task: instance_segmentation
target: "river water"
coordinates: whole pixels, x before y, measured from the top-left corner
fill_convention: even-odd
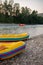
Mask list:
[[[16,24],[0,24],[0,34],[5,34],[6,32],[6,34],[11,33],[15,34],[13,33],[20,33],[27,32],[30,36],[30,38],[38,35],[43,34],[43,25],[30,25],[20,26]]]

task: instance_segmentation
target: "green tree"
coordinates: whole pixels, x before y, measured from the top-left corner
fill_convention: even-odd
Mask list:
[[[26,16],[30,15],[30,9],[26,7],[25,8],[25,14]]]
[[[20,7],[19,3],[15,3],[14,5],[15,11],[15,15],[18,16],[20,12]]]
[[[33,10],[32,13],[32,15],[37,15],[39,13],[37,11]]]
[[[21,10],[21,12],[22,14],[27,16],[30,15],[30,8],[24,7],[26,8],[22,7]]]
[[[21,12],[24,16],[25,14],[25,8],[23,6],[21,9]]]
[[[5,15],[8,11],[8,9],[7,0],[4,1],[3,10],[5,11]]]

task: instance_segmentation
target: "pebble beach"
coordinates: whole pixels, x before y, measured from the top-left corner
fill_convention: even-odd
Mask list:
[[[30,39],[25,41],[26,45],[25,52],[22,53],[12,58],[6,60],[0,61],[0,65],[43,65],[43,35],[38,35],[38,36],[31,38]]]

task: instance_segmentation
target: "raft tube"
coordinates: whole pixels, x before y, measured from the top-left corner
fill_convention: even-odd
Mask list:
[[[21,41],[17,42],[0,42],[0,60],[2,60],[10,58],[24,51],[26,46],[25,42]]]
[[[0,41],[19,41],[29,38],[29,35],[27,33],[24,33],[20,34],[1,34],[0,37]]]

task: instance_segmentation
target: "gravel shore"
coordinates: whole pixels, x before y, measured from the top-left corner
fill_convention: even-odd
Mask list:
[[[5,61],[0,61],[0,65],[43,65],[43,35],[38,35],[40,36],[37,36],[26,41],[25,40],[26,44],[25,52],[18,55],[10,59],[4,60]]]

